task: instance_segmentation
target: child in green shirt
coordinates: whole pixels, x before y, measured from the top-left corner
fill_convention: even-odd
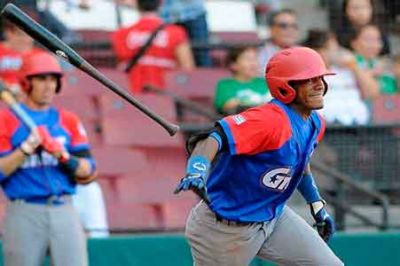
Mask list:
[[[380,30],[377,26],[372,24],[369,24],[362,27],[356,32],[352,38],[351,43],[352,48],[355,53],[356,60],[359,67],[365,71],[370,72],[378,82],[381,95],[382,94],[394,94],[398,92],[396,82],[393,73],[388,69],[387,64],[379,55],[382,48],[381,34]]]
[[[256,106],[266,102],[272,98],[270,94],[264,79],[257,76],[259,71],[257,52],[256,48],[252,47],[239,47],[231,50],[227,57],[227,65],[232,73],[232,77],[220,80],[217,84],[214,102],[215,107],[218,112],[225,115],[237,113],[247,108]]]

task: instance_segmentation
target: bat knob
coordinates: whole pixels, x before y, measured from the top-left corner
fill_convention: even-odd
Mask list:
[[[170,135],[170,136],[174,136],[180,129],[181,128],[177,125],[173,124],[169,125],[168,126],[166,129]]]

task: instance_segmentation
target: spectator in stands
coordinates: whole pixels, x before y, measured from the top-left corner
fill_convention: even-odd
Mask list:
[[[368,24],[376,23],[376,19],[374,15],[374,8],[372,0],[343,0],[342,11],[339,15],[343,17],[339,20],[340,22],[335,31],[340,45],[341,45],[349,49],[351,48],[351,44],[350,44],[352,36],[362,27]],[[381,54],[386,54],[390,53],[390,50],[388,38],[385,34],[381,34],[381,39],[383,46],[381,50]]]
[[[253,3],[255,10],[256,19],[259,26],[267,26],[267,22],[269,17],[271,13],[279,10],[282,9],[282,4],[283,4],[281,0],[252,0],[251,2]]]
[[[397,92],[396,83],[392,73],[389,72],[388,61],[379,56],[382,49],[382,44],[381,33],[378,27],[372,24],[368,24],[359,28],[352,37],[350,44],[354,52],[358,66],[365,72],[372,74],[379,83],[379,87],[380,93],[387,94],[392,94]]]
[[[38,13],[38,17],[37,21],[46,28],[67,43],[72,43],[77,42],[81,40],[80,36],[75,31],[71,30],[62,22],[51,12],[50,13],[48,4],[45,8],[40,8],[38,4],[39,0],[0,0],[1,7],[2,6],[10,2],[11,2],[19,7]],[[84,0],[80,0],[81,2],[85,2]],[[47,4],[51,1],[46,1]]]
[[[307,38],[303,44],[320,53],[330,71],[338,75],[324,77],[326,81],[329,85],[329,89],[325,98],[325,105],[322,111],[327,122],[331,124],[335,123],[347,125],[358,124],[365,124],[369,122],[370,114],[366,100],[372,100],[379,94],[378,83],[370,73],[363,70],[357,65],[355,57],[350,51],[345,50],[339,46],[334,35],[328,31],[317,29],[313,29],[308,32]]]
[[[21,90],[19,84],[19,71],[22,65],[24,56],[33,53],[40,51],[40,49],[34,47],[34,42],[32,38],[19,28],[8,20],[4,19],[2,22],[3,27],[4,41],[0,43],[0,79],[4,81],[7,86],[12,90],[15,95],[20,95]],[[36,14],[32,13],[29,13],[30,16],[34,18]]]
[[[168,25],[158,33],[149,47],[149,48],[131,69],[129,75],[132,93],[141,93],[144,85],[148,84],[156,86],[161,88],[164,87],[164,75],[166,71],[177,68],[185,70],[192,70],[194,67],[193,57],[187,36],[183,28],[176,25]],[[157,13],[160,4],[160,0],[138,0],[137,5],[140,15],[140,20],[130,27],[118,29],[112,37],[113,47],[115,52],[119,60],[123,63],[128,63],[145,43],[151,34],[164,23]]]
[[[208,26],[206,18],[206,12],[204,0],[164,0],[161,5],[160,12],[161,17],[167,22],[172,22],[182,26],[185,28],[192,43],[208,44],[209,40],[209,35]],[[211,66],[211,59],[209,53],[209,49],[193,49],[196,65],[200,67],[207,67]]]
[[[282,49],[294,46],[298,40],[298,28],[297,17],[295,11],[290,9],[282,9],[271,14],[269,22],[270,30],[270,40],[260,49],[259,54],[259,64],[262,68],[261,70],[261,74],[264,75],[264,67],[266,66],[270,58],[278,51]]]
[[[253,47],[246,46],[231,49],[227,56],[227,65],[232,73],[232,77],[221,80],[217,83],[214,104],[217,111],[221,114],[225,115],[234,114],[242,111],[247,108],[256,106],[266,102],[272,98],[267,87],[264,79],[259,77],[258,76],[259,67],[257,61],[257,50]]]

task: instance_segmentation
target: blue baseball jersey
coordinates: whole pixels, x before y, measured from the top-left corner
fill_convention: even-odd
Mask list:
[[[41,149],[32,155],[28,156],[20,167],[8,177],[0,173],[0,183],[7,197],[11,199],[25,199],[41,197],[47,197],[52,195],[75,194],[75,182],[60,168],[58,160],[50,154]],[[65,147],[68,152],[72,153],[90,149],[86,133],[81,123],[76,115],[63,109],[50,108],[43,111],[30,110],[27,106],[21,104],[21,106],[28,114],[38,126],[45,126],[49,132],[51,136],[61,143]],[[30,133],[29,129],[8,109],[0,110],[0,157],[7,155],[19,147],[26,139]]]
[[[300,182],[304,171],[317,144],[322,138],[325,127],[324,121],[314,110],[309,119],[305,119],[288,106],[276,100],[272,100],[270,103],[248,110],[242,113],[224,118],[218,122],[226,136],[228,148],[220,152],[215,159],[207,181],[207,189],[210,202],[210,208],[218,215],[229,220],[247,222],[258,222],[271,220],[281,213],[285,203],[294,191]]]

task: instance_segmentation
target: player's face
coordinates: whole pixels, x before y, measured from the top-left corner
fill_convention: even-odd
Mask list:
[[[28,97],[30,101],[39,107],[46,107],[51,104],[55,95],[58,82],[58,77],[54,75],[49,74],[45,75],[41,75],[35,76],[30,79],[31,90]]]
[[[300,106],[307,110],[314,110],[323,108],[324,104],[324,100],[323,98],[325,89],[323,79],[322,77],[317,77],[311,79],[298,81],[294,82],[294,86],[296,90],[296,95],[295,104]]]

